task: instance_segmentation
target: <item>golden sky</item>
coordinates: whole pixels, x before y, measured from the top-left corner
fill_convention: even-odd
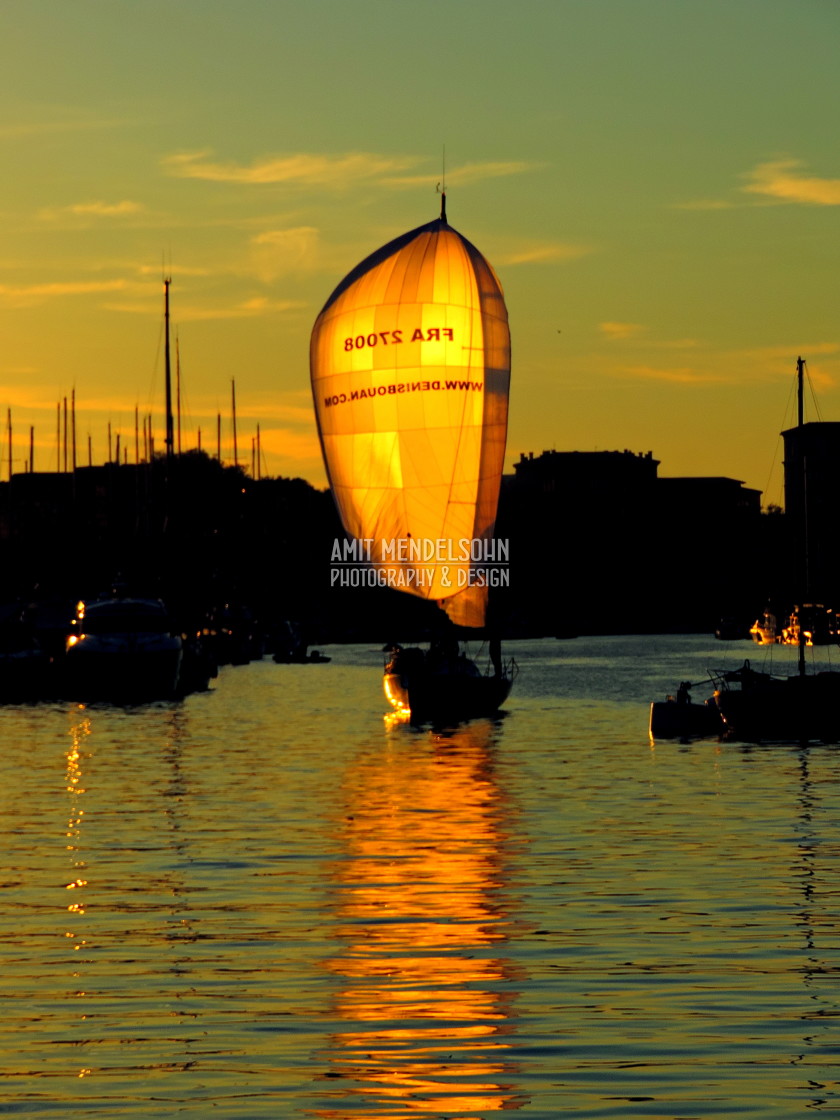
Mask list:
[[[797,355],[805,356],[823,419],[840,419],[840,341],[836,289],[840,176],[835,120],[840,94],[840,5],[827,0],[437,0],[7,0],[0,6],[3,169],[0,185],[0,402],[4,450],[11,409],[14,470],[24,470],[33,425],[36,470],[56,469],[56,405],[75,391],[80,460],[105,459],[108,423],[133,450],[135,410],[154,413],[159,448],[163,445],[162,275],[172,275],[172,321],[180,352],[183,446],[214,449],[219,412],[228,456],[231,380],[236,382],[239,455],[246,460],[259,423],[265,471],[324,484],[309,387],[308,350],[311,325],[338,280],[380,244],[437,216],[444,164],[450,222],[488,257],[506,290],[513,346],[509,464],[525,450],[652,450],[663,475],[728,475],[764,491],[766,503],[781,500],[777,433],[786,424]]]

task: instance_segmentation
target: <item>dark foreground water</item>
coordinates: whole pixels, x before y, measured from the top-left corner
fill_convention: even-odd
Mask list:
[[[474,722],[446,736],[387,726],[378,678],[382,656],[369,647],[333,647],[330,666],[278,666],[269,660],[223,671],[210,694],[130,710],[62,705],[0,708],[5,763],[0,791],[4,860],[0,941],[0,1114],[28,1117],[413,1118],[472,1120],[510,1109],[528,1117],[797,1117],[839,1112],[840,1010],[840,754],[837,747],[746,747],[715,742],[650,745],[646,705],[677,684],[756,651],[701,637],[514,642],[522,672],[503,720]]]

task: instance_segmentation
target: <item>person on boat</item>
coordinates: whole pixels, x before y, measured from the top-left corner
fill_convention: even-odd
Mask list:
[[[394,642],[385,648],[389,658],[384,671],[389,674],[397,674],[416,673],[424,668],[423,661],[423,652],[417,647],[410,647],[406,649]]]
[[[435,639],[431,642],[426,660],[428,668],[435,673],[454,673],[460,671],[460,655],[457,640],[450,636]]]
[[[489,639],[489,655],[493,668],[495,677],[501,677],[503,673],[501,650],[501,640],[496,636]]]

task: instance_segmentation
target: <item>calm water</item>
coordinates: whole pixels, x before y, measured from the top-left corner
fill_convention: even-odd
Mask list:
[[[840,938],[840,750],[748,747],[714,742],[649,744],[646,705],[685,679],[756,654],[749,646],[690,637],[523,641],[511,647],[523,669],[504,718],[439,735],[386,725],[378,677],[382,656],[370,647],[336,647],[330,666],[280,666],[268,661],[223,670],[211,693],[131,710],[63,705],[0,709],[6,763],[0,795],[5,843],[1,934],[0,1114],[46,1117],[392,1118],[433,1117],[472,1120],[510,1109],[529,1117],[797,1117],[840,1112]]]

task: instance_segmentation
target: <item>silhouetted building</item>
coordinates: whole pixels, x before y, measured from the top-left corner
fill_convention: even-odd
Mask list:
[[[724,535],[725,541],[728,529],[736,529],[757,519],[761,511],[761,491],[745,487],[741,481],[725,477],[686,476],[658,478],[656,488],[660,511],[676,516],[683,512],[689,512],[695,526],[698,511],[705,511],[714,517]]]
[[[0,485],[0,541],[3,557],[1,599],[56,596],[61,602],[102,592],[117,577],[162,598],[186,619],[201,619],[209,608],[248,604],[256,617],[273,620],[305,619],[323,635],[379,641],[421,633],[440,619],[437,605],[384,588],[340,589],[330,581],[331,542],[343,536],[331,495],[297,479],[254,479],[199,452],[133,465],[115,463],[65,472],[16,475]],[[751,614],[750,622],[782,582],[768,574],[785,550],[776,546],[784,519],[761,516],[758,493],[729,478],[657,478],[659,463],[652,454],[628,451],[555,451],[523,455],[503,484],[495,535],[510,542],[510,586],[494,589],[490,604],[506,635],[713,630],[722,614]],[[840,466],[829,455],[814,457],[827,524]]]
[[[790,580],[790,594],[796,599],[804,598],[832,605],[840,603],[837,559],[838,535],[837,526],[840,519],[840,422],[810,422],[783,432],[784,450],[785,505],[790,537],[790,547],[793,558]]]
[[[498,534],[511,537],[513,599],[528,623],[549,632],[618,632],[694,629],[713,629],[721,615],[736,612],[745,600],[759,606],[766,592],[757,570],[761,494],[730,478],[658,478],[659,461],[650,453],[626,451],[573,451],[523,455],[514,466],[515,476],[505,478]],[[712,559],[708,551],[710,543],[720,550]]]

